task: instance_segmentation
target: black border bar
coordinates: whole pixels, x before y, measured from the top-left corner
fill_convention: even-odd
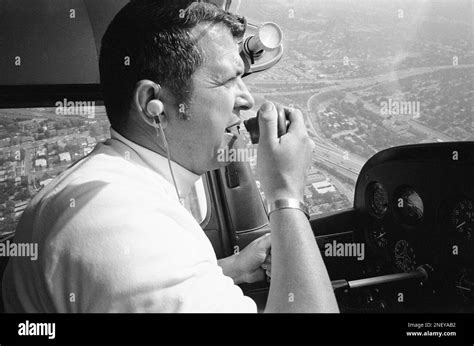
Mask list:
[[[474,314],[350,314],[346,315],[338,314],[254,314],[106,314],[1,314],[0,319],[0,345],[19,344],[131,344],[136,345],[149,343],[158,344],[239,344],[243,343],[272,344],[288,344],[292,345],[305,343],[316,344],[380,345],[385,344],[425,344],[474,345]],[[55,339],[50,339],[46,336],[18,336],[19,324],[27,321],[37,323],[55,323]],[[407,332],[456,332],[456,336],[407,336]]]

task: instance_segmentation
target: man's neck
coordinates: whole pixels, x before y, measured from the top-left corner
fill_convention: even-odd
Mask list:
[[[164,144],[161,138],[157,136],[156,131],[150,127],[150,129],[144,129],[138,126],[126,126],[119,129],[114,129],[124,137],[133,142],[145,148],[163,156],[167,158],[167,152],[164,148]],[[161,141],[160,145],[158,145],[158,141]]]

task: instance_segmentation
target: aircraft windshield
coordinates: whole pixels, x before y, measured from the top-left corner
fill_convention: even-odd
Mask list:
[[[230,10],[246,16],[251,25],[270,21],[279,24],[284,34],[284,57],[279,63],[267,71],[250,75],[245,80],[256,100],[256,107],[243,115],[252,118],[265,99],[300,109],[306,118],[308,128],[316,147],[305,193],[305,201],[314,215],[352,207],[356,181],[363,164],[374,154],[387,148],[406,144],[474,140],[472,108],[473,104],[474,65],[472,0],[403,1],[395,0],[286,0],[233,0]],[[92,106],[85,102],[76,105],[80,113],[73,116],[67,113],[67,99],[58,102],[65,113],[58,115],[57,108],[0,110],[0,234],[13,231],[17,220],[34,194],[69,165],[90,152],[95,144],[108,136],[109,125],[103,108]],[[68,67],[73,73],[63,80],[42,80],[42,83],[91,83],[97,80],[97,72]],[[13,73],[18,73],[5,64],[3,82],[35,84],[35,77],[28,70],[37,59],[30,59],[19,80]],[[189,207],[201,222],[206,214],[204,188],[198,186]],[[83,36],[93,43],[105,27],[92,26]],[[79,55],[81,61],[94,62],[89,68],[96,69],[95,45],[91,43],[90,59]],[[36,71],[58,77],[61,73],[51,74],[41,61]],[[25,45],[24,40],[3,40],[10,45]],[[62,55],[49,54],[63,62],[74,63]],[[2,59],[11,63],[14,49]],[[42,39],[30,47],[33,51],[41,46]],[[66,34],[59,42],[66,45],[70,37]],[[76,71],[83,73],[84,80],[74,77]],[[16,24],[5,20],[4,28]],[[250,163],[254,169],[256,161],[254,156]],[[77,14],[86,13],[79,6]],[[89,19],[94,24],[96,15]],[[54,71],[64,71],[59,66]],[[120,8],[121,1],[114,4]],[[44,6],[43,11],[52,10]],[[100,12],[90,10],[93,15]]]
[[[257,101],[256,109],[266,100],[276,102],[302,110],[316,148],[305,197],[313,215],[342,209],[352,206],[356,180],[363,165],[373,154],[390,147],[408,144],[474,140],[472,115],[474,68],[472,2],[460,0],[452,1],[375,1],[371,0],[319,1],[312,0],[270,1],[234,0],[231,9],[247,17],[248,21],[255,24],[269,21],[277,23],[283,29],[285,54],[281,62],[266,72],[252,75],[245,80]],[[247,116],[256,116],[252,110]]]

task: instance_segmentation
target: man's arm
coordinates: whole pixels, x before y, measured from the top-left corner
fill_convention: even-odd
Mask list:
[[[275,211],[271,214],[270,219],[272,234],[272,262],[271,267],[272,277],[269,296],[265,312],[339,312],[338,307],[329,277],[311,228],[309,223],[302,211],[294,209],[285,209]],[[264,191],[268,202],[289,198],[303,201],[303,194],[307,169],[309,165],[314,144],[309,140],[301,112],[287,110],[290,122],[288,133],[279,139],[277,135],[277,112],[285,112],[281,107],[276,108],[270,103],[266,103],[260,112],[259,121],[261,136],[259,148],[257,167]]]
[[[329,277],[309,223],[304,214],[297,210],[286,209],[272,213],[270,219],[272,230],[272,277],[269,296],[265,312],[339,312]]]
[[[233,279],[233,280],[235,284],[239,284],[244,282],[242,273],[238,269],[235,264],[235,259],[236,259],[235,255],[233,255],[228,257],[218,260],[218,264],[221,268],[223,272],[223,274]]]

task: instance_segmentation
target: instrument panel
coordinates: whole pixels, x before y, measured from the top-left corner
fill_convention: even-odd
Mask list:
[[[474,142],[461,142],[459,143],[442,143],[415,145],[393,148],[378,153],[368,161],[360,173],[356,188],[354,205],[360,216],[361,224],[358,237],[366,243],[368,250],[367,271],[374,275],[381,275],[413,272],[422,266],[432,268],[429,280],[430,295],[436,295],[440,304],[437,311],[446,311],[446,298],[450,298],[449,308],[453,311],[474,311]]]

